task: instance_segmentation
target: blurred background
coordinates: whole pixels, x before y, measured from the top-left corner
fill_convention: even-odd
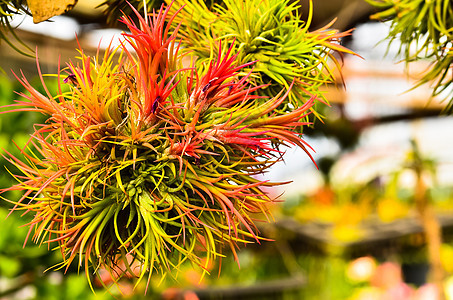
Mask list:
[[[47,247],[28,244],[23,247],[28,228],[22,226],[29,217],[13,214],[6,218],[11,207],[6,201],[0,201],[0,299],[281,299],[440,299],[439,285],[432,284],[433,272],[429,237],[423,233],[424,226],[417,196],[422,192],[428,199],[427,204],[442,228],[440,249],[436,255],[440,263],[436,268],[442,275],[445,299],[453,298],[453,118],[442,114],[443,102],[431,96],[430,85],[425,85],[412,89],[420,75],[429,65],[429,60],[412,63],[408,75],[398,55],[398,45],[381,41],[388,35],[389,25],[368,20],[374,9],[362,0],[315,1],[312,29],[317,29],[338,18],[333,27],[342,30],[355,28],[351,36],[342,43],[363,57],[347,56],[343,58],[343,81],[324,89],[331,106],[324,109],[324,122],[316,121],[313,128],[304,132],[306,141],[315,149],[314,155],[318,169],[302,151],[287,148],[283,163],[274,166],[265,177],[271,181],[292,181],[269,192],[283,201],[273,207],[275,223],[261,225],[262,234],[275,241],[246,247],[239,252],[240,267],[229,257],[224,259],[220,276],[214,265],[210,275],[200,280],[201,273],[188,267],[182,269],[179,281],[152,282],[148,296],[143,296],[144,287],[138,286],[134,292],[132,283],[122,282],[120,287],[105,291],[100,280],[94,282],[95,296],[91,291],[83,274],[79,276],[76,268],[64,272],[45,269],[60,261],[59,252],[48,251]],[[11,24],[22,41],[37,51],[42,73],[57,73],[58,61],[65,62],[76,56],[79,43],[87,54],[95,54],[98,46],[105,48],[122,29],[106,27],[102,8],[96,8],[103,0],[80,0],[73,11],[36,25],[29,16],[16,16]],[[35,61],[2,44],[0,48],[0,65],[4,71],[0,76],[0,105],[10,105],[22,89],[13,75],[22,73],[39,88]],[[12,141],[24,146],[33,124],[41,122],[40,115],[30,113],[0,114],[0,148],[18,153]],[[13,184],[6,168],[12,169],[1,157],[0,188]],[[302,4],[302,19],[307,16],[308,0],[303,0]],[[10,194],[6,198],[15,199],[20,195]]]

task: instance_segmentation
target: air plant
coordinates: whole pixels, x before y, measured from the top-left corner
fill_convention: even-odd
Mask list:
[[[417,86],[428,83],[434,82],[433,91],[433,96],[440,95],[447,100],[448,104],[446,109],[449,113],[453,113],[453,77],[452,73],[453,67],[453,47],[452,43],[453,37],[453,2],[450,0],[435,0],[431,1],[419,0],[365,0],[376,7],[381,10],[370,17],[385,22],[391,22],[388,38],[391,44],[397,41],[401,42],[398,54],[402,54],[407,64],[422,59],[429,59],[432,61],[431,65],[422,76]]]
[[[220,261],[226,247],[237,258],[236,251],[240,245],[263,240],[255,224],[256,219],[272,219],[267,205],[273,201],[262,188],[278,184],[260,180],[255,177],[283,158],[279,145],[302,147],[310,156],[308,147],[295,128],[305,125],[304,119],[313,103],[313,99],[287,113],[274,113],[291,92],[281,90],[271,98],[265,99],[257,92],[267,86],[250,84],[250,72],[242,75],[253,63],[238,64],[239,53],[234,45],[218,45],[216,55],[202,68],[181,66],[184,56],[177,41],[178,27],[170,25],[177,17],[178,11],[170,15],[171,5],[147,17],[142,17],[135,11],[138,23],[123,15],[121,20],[128,28],[119,47],[107,49],[103,56],[88,57],[81,49],[78,62],[71,62],[56,75],[59,81],[58,92],[41,94],[22,75],[19,79],[28,92],[20,95],[24,98],[9,106],[7,113],[22,111],[36,111],[48,116],[45,123],[37,124],[21,160],[6,151],[7,160],[22,172],[14,175],[18,183],[1,191],[19,190],[24,192],[23,197],[16,202],[13,210],[33,214],[33,219],[29,224],[29,237],[35,242],[60,250],[64,261],[56,268],[67,269],[74,264],[83,269],[88,277],[102,268],[108,270],[114,279],[129,276],[149,281],[153,275],[175,275],[182,263],[189,262],[207,272],[211,261]],[[45,82],[37,65],[44,88]]]
[[[228,46],[239,52],[237,60],[243,64],[257,61],[254,65],[243,69],[244,73],[251,72],[250,79],[258,86],[267,84],[266,88],[259,89],[258,94],[271,97],[283,89],[287,89],[294,82],[288,97],[278,109],[284,113],[298,107],[313,97],[323,102],[328,102],[324,93],[320,91],[320,87],[336,82],[334,71],[335,65],[340,71],[340,63],[334,53],[354,53],[340,44],[341,38],[349,35],[351,31],[341,32],[330,28],[334,21],[315,31],[309,31],[312,15],[312,2],[310,1],[309,14],[307,20],[303,21],[298,13],[300,6],[296,2],[288,0],[224,0],[222,4],[215,4],[211,10],[202,0],[187,1],[175,0],[176,4],[185,5],[180,14],[176,17],[181,26],[180,34],[185,50],[192,52],[198,59],[196,64],[205,65],[218,50],[219,40],[225,40]],[[172,0],[165,0],[168,4]]]

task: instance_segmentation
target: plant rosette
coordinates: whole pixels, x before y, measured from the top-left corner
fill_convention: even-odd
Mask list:
[[[297,1],[283,0],[224,0],[219,4],[214,4],[211,9],[201,0],[186,1],[178,0],[166,0],[166,4],[173,2],[184,6],[180,14],[176,17],[181,27],[179,34],[185,49],[197,58],[197,64],[201,67],[213,58],[219,47],[219,41],[224,42],[238,53],[238,60],[241,64],[256,63],[241,70],[244,74],[251,73],[250,78],[256,86],[267,84],[264,88],[257,89],[257,94],[272,98],[283,89],[288,89],[292,85],[288,96],[279,107],[277,111],[283,113],[289,112],[299,107],[314,97],[317,100],[311,110],[316,117],[321,118],[318,107],[319,102],[328,103],[328,99],[321,89],[325,85],[337,83],[335,70],[341,71],[340,56],[347,53],[354,54],[354,52],[341,45],[341,38],[350,35],[351,30],[343,32],[330,28],[335,20],[318,30],[310,31],[313,8],[313,2],[309,1],[309,13],[306,21],[302,20],[299,13],[300,6]]]
[[[54,268],[68,269],[73,264],[84,269],[88,279],[100,270],[107,271],[115,282],[126,276],[150,282],[152,276],[176,275],[183,263],[189,262],[207,273],[212,261],[221,261],[227,248],[236,259],[238,246],[263,240],[255,224],[264,215],[271,220],[268,204],[274,201],[264,192],[264,188],[278,184],[256,179],[256,175],[264,173],[269,167],[283,158],[278,146],[297,146],[303,148],[311,158],[309,148],[296,129],[307,124],[303,121],[313,104],[313,99],[287,113],[273,113],[288,96],[289,90],[281,92],[266,100],[256,92],[265,86],[250,86],[248,74],[242,75],[241,71],[253,63],[238,65],[234,46],[224,49],[220,44],[217,56],[200,69],[182,66],[183,55],[176,40],[179,27],[170,25],[178,12],[170,16],[171,5],[143,18],[135,11],[138,25],[127,16],[120,19],[128,28],[117,48],[108,48],[102,56],[89,57],[80,49],[78,62],[70,62],[56,76],[59,82],[58,89],[53,94],[47,89],[38,65],[38,69],[46,94],[39,93],[23,76],[17,78],[27,90],[16,103],[9,105],[4,113],[23,111],[40,112],[48,117],[44,124],[36,124],[30,139],[19,158],[5,151],[8,161],[21,171],[13,176],[18,183],[1,191],[23,191],[22,199],[13,202],[15,211],[20,210],[33,215],[27,238],[61,252],[63,261]]]

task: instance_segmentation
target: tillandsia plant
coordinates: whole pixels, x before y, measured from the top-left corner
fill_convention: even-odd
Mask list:
[[[448,113],[453,113],[453,47],[452,43],[453,37],[453,2],[450,0],[434,0],[430,1],[420,0],[365,0],[381,10],[370,17],[374,19],[391,22],[390,31],[388,37],[391,43],[396,41],[400,42],[399,54],[403,55],[404,60],[408,63],[422,59],[431,59],[432,63],[428,70],[424,73],[417,86],[428,83],[434,82],[433,92],[433,96],[440,95],[449,102],[446,109]]]
[[[313,97],[323,102],[327,101],[324,93],[320,91],[320,87],[327,84],[336,83],[332,65],[340,68],[340,64],[334,53],[354,53],[340,44],[340,39],[351,32],[340,32],[330,28],[333,22],[318,30],[309,31],[312,15],[312,4],[310,0],[309,16],[306,21],[302,21],[298,12],[300,7],[296,1],[284,0],[225,0],[220,4],[215,4],[211,10],[202,0],[185,1],[175,0],[176,5],[186,4],[177,19],[181,25],[180,35],[186,50],[191,52],[198,58],[197,64],[202,65],[209,61],[217,51],[220,40],[226,40],[227,45],[238,52],[238,62],[245,64],[256,61],[254,65],[244,69],[245,73],[252,71],[251,78],[257,86],[268,83],[267,87],[259,90],[259,94],[271,97],[283,89],[287,89],[295,81],[286,101],[278,109],[284,113],[298,107]],[[172,0],[165,0],[168,4]]]
[[[235,257],[240,244],[258,242],[262,239],[255,224],[256,219],[271,220],[268,204],[273,201],[262,188],[277,184],[259,180],[256,176],[281,159],[283,153],[277,149],[279,145],[297,146],[310,151],[295,128],[305,125],[303,121],[313,103],[313,99],[285,114],[272,114],[285,100],[290,91],[282,91],[265,101],[257,92],[266,86],[252,86],[249,82],[250,74],[239,75],[252,64],[237,64],[238,55],[232,45],[224,52],[224,45],[218,47],[218,52],[203,70],[181,66],[183,55],[177,42],[178,26],[170,27],[177,15],[169,15],[171,6],[144,18],[136,12],[137,24],[128,17],[120,19],[129,29],[118,48],[106,50],[103,56],[87,57],[81,49],[78,63],[71,62],[57,76],[60,83],[57,93],[40,94],[23,76],[19,79],[29,93],[10,106],[8,111],[39,111],[48,117],[44,124],[37,124],[22,159],[6,153],[7,159],[23,173],[14,175],[18,183],[2,191],[20,190],[25,193],[13,209],[35,214],[29,225],[31,239],[37,243],[57,243],[63,257],[60,268],[66,269],[73,263],[85,269],[87,277],[101,268],[107,269],[114,278],[125,276],[150,279],[153,274],[174,275],[185,260],[207,271],[210,263],[221,258],[224,248],[230,249]]]

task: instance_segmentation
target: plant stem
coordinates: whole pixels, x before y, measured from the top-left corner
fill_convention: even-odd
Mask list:
[[[30,271],[24,274],[23,274],[15,280],[19,283],[5,290],[1,291],[0,292],[0,299],[10,299],[7,297],[19,291],[25,287],[26,286],[34,283],[36,278],[33,273],[33,272]]]
[[[441,263],[441,259],[440,254],[442,242],[442,229],[439,222],[436,217],[431,204],[428,200],[427,193],[427,189],[424,180],[423,180],[420,168],[416,168],[417,180],[417,184],[415,192],[415,202],[424,231],[428,250],[428,258],[430,265],[430,280],[436,285],[439,295],[439,300],[444,300],[445,296],[443,286],[443,282],[445,277],[445,273]]]

